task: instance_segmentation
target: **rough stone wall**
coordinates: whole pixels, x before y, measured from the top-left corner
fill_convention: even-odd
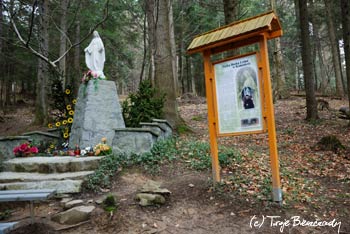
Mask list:
[[[149,129],[133,128],[127,128],[125,129],[116,129],[114,138],[112,144],[113,152],[119,152],[123,153],[127,155],[136,154],[140,154],[145,153],[150,151],[156,141],[157,141],[158,135]]]
[[[15,137],[4,137],[0,139],[0,161],[7,159],[9,159],[15,157],[13,151],[14,147],[15,147],[27,141],[31,137],[21,136],[17,136]]]
[[[119,128],[125,128],[125,124],[122,115],[122,111],[119,102],[115,81],[97,80],[97,87],[94,82],[90,80],[86,88],[84,84],[80,85],[77,102],[75,109],[74,121],[72,126],[70,139],[69,143],[70,147],[74,147],[77,143],[82,148],[95,145],[100,142],[102,137],[107,137],[107,144],[112,145],[112,141],[114,137],[115,133],[114,129]]]

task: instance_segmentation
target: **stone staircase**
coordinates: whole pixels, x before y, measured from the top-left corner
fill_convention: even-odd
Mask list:
[[[35,157],[17,158],[10,159],[3,162],[3,172],[0,173],[0,190],[12,190],[35,189],[56,189],[57,193],[79,193],[81,190],[81,186],[85,178],[94,172],[94,170],[98,167],[99,161],[102,157],[73,157],[67,156],[45,157]]]
[[[84,180],[89,175],[94,173],[94,170],[98,168],[99,160],[103,157],[94,157],[90,156],[86,157],[57,156],[53,157],[37,157],[39,156],[14,158],[13,152],[13,148],[31,139],[37,142],[51,142],[60,140],[58,130],[56,129],[49,132],[41,132],[37,131],[26,133],[21,136],[12,136],[0,137],[0,163],[3,167],[0,173],[0,190],[48,189],[56,189],[57,193],[79,193]],[[136,154],[138,155],[150,151],[154,144],[159,140],[165,139],[171,136],[173,132],[171,126],[166,120],[158,119],[153,119],[151,123],[140,123],[141,128],[127,128],[113,129],[115,132],[111,145],[114,153],[122,153],[127,155]]]

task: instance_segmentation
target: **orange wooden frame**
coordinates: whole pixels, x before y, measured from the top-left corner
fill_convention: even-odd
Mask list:
[[[200,43],[197,47],[195,42],[193,46],[189,46],[188,53],[202,52],[204,60],[205,81],[208,112],[208,124],[211,150],[213,179],[214,183],[220,182],[220,167],[218,157],[218,151],[217,138],[220,136],[260,133],[267,131],[269,140],[270,162],[272,177],[272,184],[273,200],[282,203],[282,194],[280,178],[278,153],[277,148],[277,140],[275,126],[274,108],[273,104],[268,53],[267,40],[272,38],[282,36],[282,30],[278,18],[275,14],[270,12],[269,14],[273,14],[274,26],[272,21],[268,26],[261,28],[256,28],[252,27],[250,31],[224,38],[225,39],[217,39],[222,35],[223,31],[230,27],[235,27],[235,24],[229,25],[220,29],[220,28],[209,33],[215,32],[209,38],[206,34],[198,36],[207,41],[206,43]],[[216,87],[215,80],[214,66],[211,60],[211,55],[246,46],[252,44],[259,44],[259,51],[255,52],[257,57],[257,63],[259,71],[258,77],[259,81],[263,122],[263,131],[249,132],[243,132],[231,134],[218,134],[218,117],[217,100],[215,88]],[[257,16],[245,21],[253,20],[267,15],[263,13],[261,16]],[[228,60],[233,58],[228,58]]]

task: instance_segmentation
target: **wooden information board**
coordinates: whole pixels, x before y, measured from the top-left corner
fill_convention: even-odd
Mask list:
[[[208,124],[211,150],[213,182],[220,182],[220,167],[218,157],[218,152],[217,137],[225,136],[262,133],[267,132],[268,134],[270,157],[270,163],[272,175],[272,194],[273,200],[282,203],[282,192],[279,171],[279,164],[274,112],[270,74],[267,40],[282,36],[281,25],[275,13],[272,11],[251,18],[236,22],[230,24],[199,35],[194,38],[187,50],[189,54],[201,52],[203,54],[206,92],[208,111]],[[224,60],[212,61],[211,56],[220,53],[250,45],[256,44],[258,48],[256,52],[233,57],[225,58]]]
[[[214,91],[216,101],[215,110],[217,122],[217,132],[218,136],[237,135],[259,133],[267,132],[266,130],[262,112],[264,106],[263,97],[261,94],[262,84],[257,63],[257,59],[256,52],[252,54],[244,55],[213,63],[215,76],[214,83],[215,87]]]

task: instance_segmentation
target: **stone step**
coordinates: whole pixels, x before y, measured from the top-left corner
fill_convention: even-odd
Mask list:
[[[46,181],[24,182],[5,183],[1,183],[0,186],[0,190],[17,190],[38,189],[55,189],[57,193],[61,194],[64,193],[79,193],[81,190],[81,186],[83,182],[83,180],[48,180]]]
[[[16,172],[1,172],[0,175],[0,183],[24,182],[44,181],[45,180],[83,180],[89,175],[94,173],[94,171],[83,171],[79,172],[75,172],[57,173],[48,174],[40,173]]]
[[[77,157],[66,156],[46,157],[39,157],[35,156],[35,157],[18,158],[14,158],[3,162],[3,171],[20,172],[25,172],[48,173],[62,173],[66,172],[89,171],[94,170],[98,168],[99,160],[104,157],[99,156]]]

